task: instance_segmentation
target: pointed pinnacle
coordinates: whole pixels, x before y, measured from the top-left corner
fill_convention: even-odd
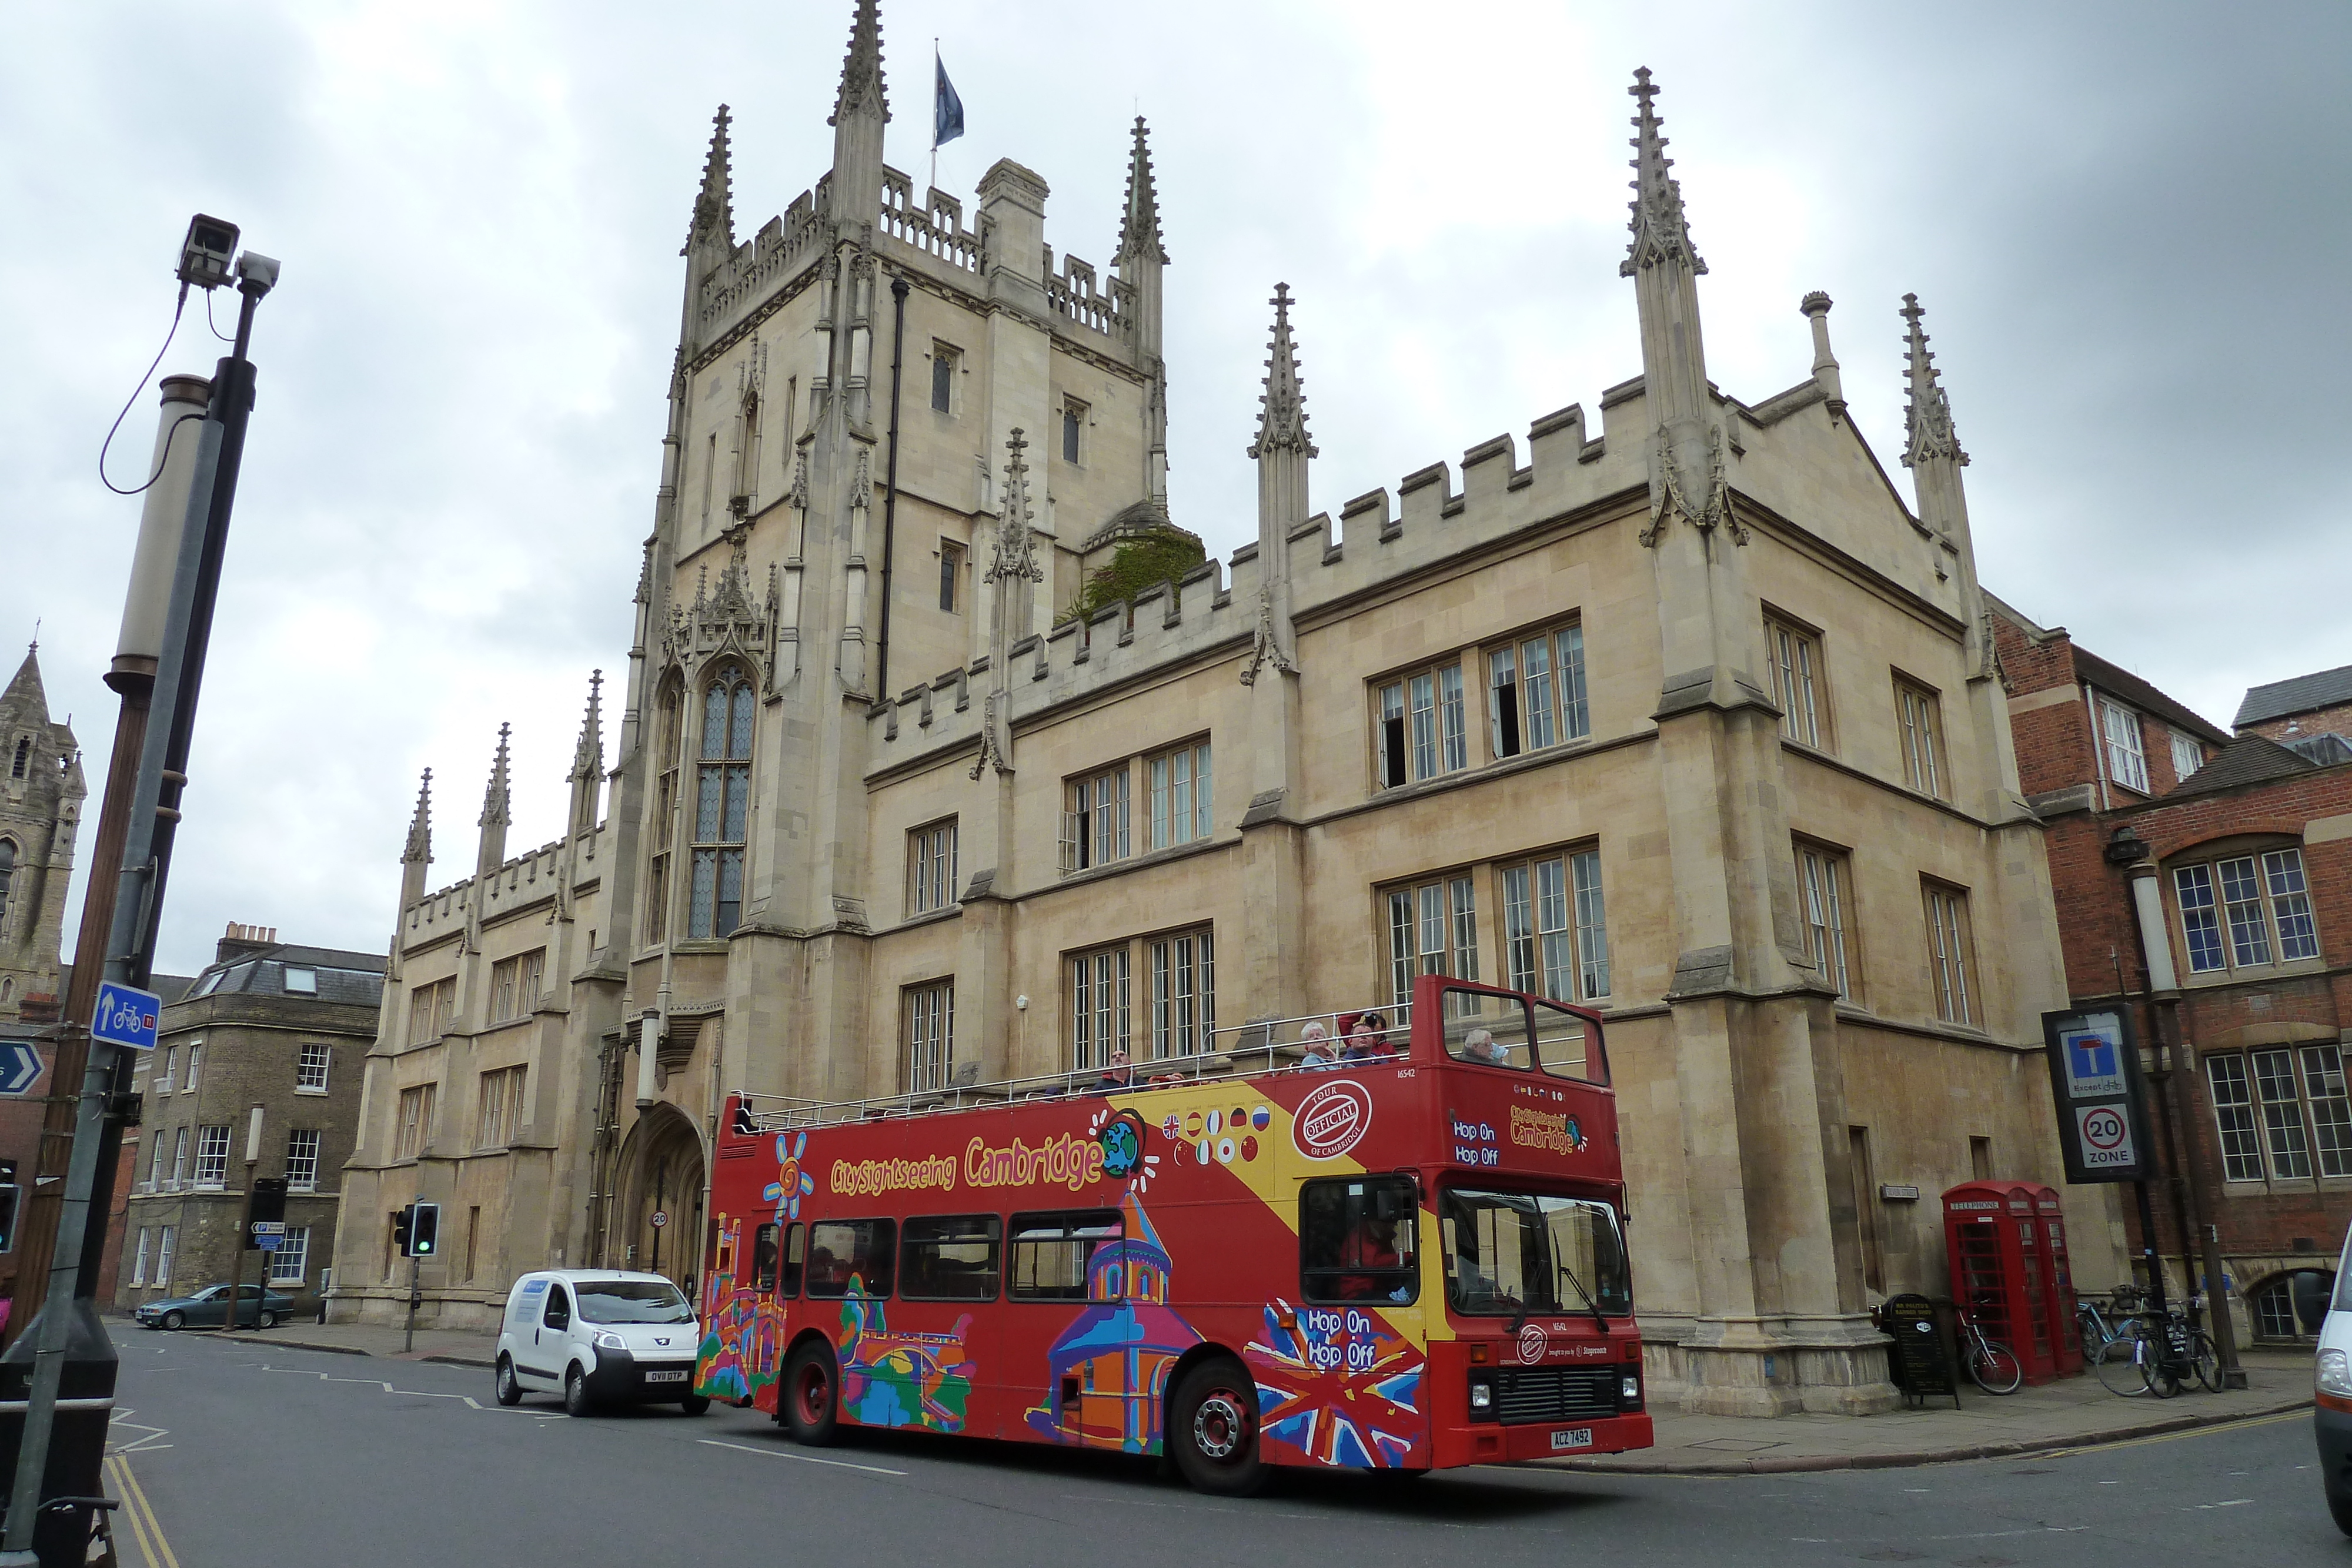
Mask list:
[[[1303,383],[1287,313],[1291,300],[1286,283],[1277,283],[1276,295],[1269,301],[1276,308],[1265,380],[1259,431],[1246,455],[1254,459],[1276,450],[1297,451],[1310,458],[1318,455],[1309,434],[1305,414]]]
[[[1164,250],[1145,119],[1139,114],[1135,120],[1125,208],[1117,252],[1118,257],[1149,259],[1165,265],[1170,261]]]
[[[592,671],[591,688],[572,776],[574,780],[599,775],[602,771],[601,716],[601,669]]]
[[[1707,268],[1690,238],[1677,181],[1669,172],[1675,162],[1664,154],[1668,140],[1663,135],[1653,100],[1656,90],[1647,67],[1635,70],[1636,84],[1627,90],[1639,100],[1637,114],[1631,121],[1638,134],[1630,142],[1637,154],[1631,163],[1638,177],[1629,184],[1635,193],[1629,226],[1633,236],[1627,257],[1621,265],[1621,277],[1633,277],[1640,270],[1664,260],[1680,260],[1695,275],[1706,275]]]
[[[716,113],[701,184],[698,193],[688,242],[716,234],[731,247],[733,241],[731,198],[731,170],[729,134],[730,117],[729,107],[722,103]]]
[[[423,770],[420,789],[408,833],[403,861],[430,863],[430,791],[432,770],[428,767]]]
[[[1946,457],[1964,465],[1969,461],[1956,436],[1948,396],[1940,382],[1921,320],[1924,315],[1916,294],[1906,293],[1903,308],[1898,312],[1906,323],[1907,399],[1906,405],[1906,444],[1903,459],[1905,466],[1915,466],[1929,458]]]
[[[857,0],[850,40],[834,113],[828,120],[828,125],[837,125],[845,113],[856,113],[866,106],[868,99],[886,124],[890,118],[882,66],[877,0]]]
[[[510,726],[502,722],[492,772],[485,792],[483,814],[477,825],[504,824],[509,821],[510,793],[509,787],[509,739]]]

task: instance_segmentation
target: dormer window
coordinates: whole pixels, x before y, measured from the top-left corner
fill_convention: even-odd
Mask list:
[[[315,967],[287,966],[283,971],[283,988],[287,994],[314,996],[318,995],[318,976]]]

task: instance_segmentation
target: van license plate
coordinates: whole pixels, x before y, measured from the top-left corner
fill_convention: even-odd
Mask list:
[[[1592,1433],[1591,1427],[1554,1431],[1550,1436],[1550,1448],[1556,1452],[1592,1447]]]
[[[687,1379],[688,1371],[680,1370],[647,1371],[645,1375],[645,1381],[649,1384],[682,1383]],[[1559,1446],[1559,1440],[1556,1435],[1555,1447]],[[1584,1440],[1589,1443],[1589,1432]]]

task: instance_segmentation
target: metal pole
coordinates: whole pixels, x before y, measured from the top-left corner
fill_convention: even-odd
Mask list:
[[[412,1251],[404,1353],[413,1353],[416,1312],[419,1301],[419,1260]]]
[[[190,732],[211,621],[254,384],[254,368],[246,357],[255,308],[275,281],[276,265],[268,262],[266,274],[246,276],[233,356],[217,362],[210,407],[202,425],[146,735],[127,826],[125,853],[105,962],[108,978],[144,988],[152,971],[152,937],[158,923]],[[85,1070],[74,1139],[5,1531],[0,1531],[0,1568],[34,1563],[30,1551],[70,1333],[69,1325],[118,1048],[93,1040]],[[163,800],[168,772],[171,801]]]

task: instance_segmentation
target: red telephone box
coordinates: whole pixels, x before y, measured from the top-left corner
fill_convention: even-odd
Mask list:
[[[1971,1181],[1948,1189],[1944,1197],[1948,1257],[1954,1296],[1989,1337],[2005,1343],[2016,1354],[2028,1384],[2046,1383],[2057,1375],[2045,1248],[2035,1199],[2040,1188],[2016,1183]]]
[[[2029,1186],[2039,1220],[2039,1239],[2042,1251],[2042,1275],[2049,1322],[2053,1332],[2054,1371],[2064,1376],[2080,1373],[2084,1363],[2063,1211],[2059,1196],[2052,1186]]]

